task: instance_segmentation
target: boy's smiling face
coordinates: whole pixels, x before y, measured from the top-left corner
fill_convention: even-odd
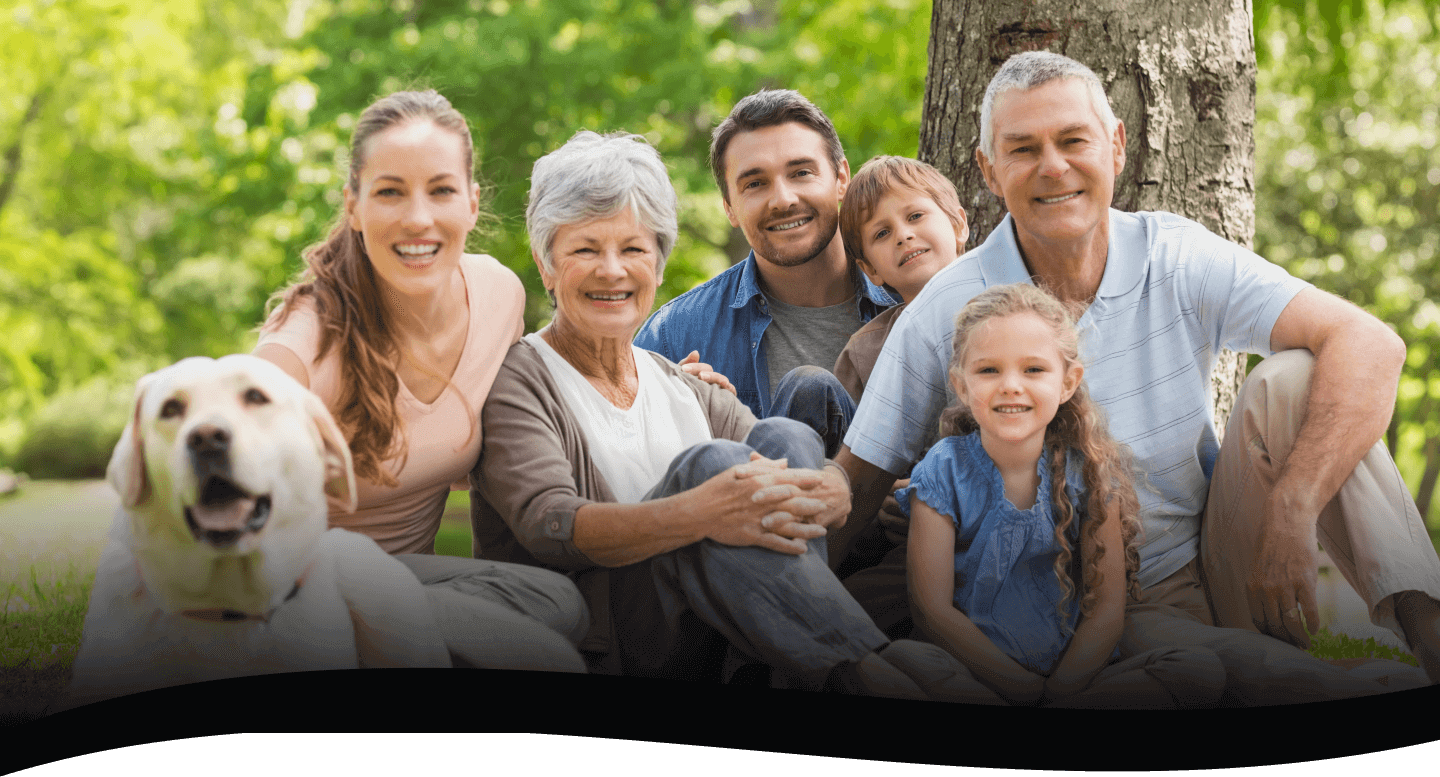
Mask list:
[[[927,194],[898,186],[886,193],[876,204],[868,219],[861,226],[860,233],[864,256],[857,261],[859,266],[876,285],[888,285],[898,291],[905,301],[912,301],[933,275],[951,263],[962,253],[968,230],[963,211],[953,215],[945,213]]]

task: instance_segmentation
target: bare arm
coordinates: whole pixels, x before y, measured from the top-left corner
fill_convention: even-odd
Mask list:
[[[834,461],[848,476],[850,484],[850,512],[844,521],[832,526],[828,548],[831,569],[837,568],[843,560],[855,538],[877,513],[892,489],[896,476],[854,455],[846,444],[842,446]]]
[[[308,371],[300,358],[288,347],[274,343],[268,343],[258,346],[251,354],[255,356],[270,361],[278,366],[304,387],[309,389]]]
[[[907,575],[913,617],[928,637],[954,656],[985,684],[1013,704],[1029,705],[1041,699],[1045,678],[1021,666],[1002,651],[962,612],[954,604],[954,559],[955,531],[952,519],[939,513],[917,498],[911,498],[911,531],[907,554]]]
[[[1058,664],[1045,682],[1045,696],[1052,699],[1082,691],[1108,662],[1121,636],[1124,625],[1125,591],[1124,549],[1117,515],[1107,515],[1099,529],[1098,540],[1106,551],[1098,561],[1101,578],[1094,612],[1088,616],[1082,615],[1072,640]],[[1087,543],[1082,539],[1082,563],[1088,565],[1098,551],[1094,543]],[[1076,591],[1077,601],[1084,592]]]
[[[1315,357],[1305,418],[1265,508],[1264,528],[1249,585],[1251,610],[1261,631],[1308,648],[1309,638],[1294,611],[1298,605],[1309,624],[1319,623],[1316,602],[1316,525],[1320,510],[1333,498],[1363,456],[1383,434],[1393,412],[1399,378],[1406,354],[1404,342],[1380,321],[1349,302],[1314,288],[1300,292],[1287,306],[1272,329],[1271,346],[1274,351],[1307,348]]]

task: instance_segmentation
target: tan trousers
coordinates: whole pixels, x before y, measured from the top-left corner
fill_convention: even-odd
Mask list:
[[[1229,422],[1212,478],[1201,534],[1203,573],[1217,624],[1229,627],[1254,629],[1245,587],[1258,544],[1264,505],[1291,450],[1305,415],[1313,357],[1305,349],[1280,352],[1260,363],[1244,383]],[[1384,444],[1376,442],[1319,517],[1317,537],[1343,575],[1369,607],[1372,621],[1406,639],[1394,614],[1393,593],[1415,589],[1440,600],[1440,562],[1412,498]]]
[[[1286,351],[1264,360],[1245,381],[1231,416],[1213,474],[1202,529],[1200,558],[1144,593],[1142,602],[1128,607],[1122,654],[1134,655],[1166,645],[1207,646],[1219,655],[1227,670],[1226,706],[1297,703],[1365,695],[1427,685],[1422,670],[1397,662],[1385,662],[1384,673],[1371,666],[1364,671],[1346,672],[1283,641],[1258,633],[1252,621],[1245,588],[1258,543],[1264,504],[1288,455],[1304,415],[1313,358],[1308,351]],[[1419,590],[1440,599],[1440,563],[1403,481],[1383,444],[1376,443],[1320,516],[1318,538],[1344,575],[1369,606],[1372,620],[1404,637],[1394,616],[1392,594],[1405,590]]]

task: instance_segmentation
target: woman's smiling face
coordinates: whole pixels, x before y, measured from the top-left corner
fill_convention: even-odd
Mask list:
[[[639,222],[628,207],[611,217],[561,226],[554,233],[551,254],[552,269],[548,271],[541,265],[542,280],[556,297],[556,321],[563,319],[578,332],[593,338],[618,338],[628,341],[650,313],[660,280],[657,270],[659,251],[654,232]]]
[[[424,119],[396,125],[370,138],[356,191],[345,189],[346,215],[351,228],[362,234],[366,251],[381,283],[404,296],[423,296],[439,293],[453,276],[464,250],[465,238],[477,222],[479,205],[478,190],[467,167],[463,138]]]

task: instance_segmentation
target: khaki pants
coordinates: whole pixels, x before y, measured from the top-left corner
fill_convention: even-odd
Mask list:
[[[1225,705],[1247,705],[1295,703],[1373,694],[1428,684],[1423,671],[1395,661],[1381,673],[1372,666],[1361,672],[1346,672],[1283,641],[1259,634],[1251,618],[1246,587],[1262,524],[1264,504],[1291,449],[1305,412],[1313,357],[1306,351],[1285,351],[1263,361],[1246,380],[1237,399],[1214,470],[1202,527],[1200,558],[1144,593],[1142,602],[1130,605],[1121,650],[1130,656],[1165,645],[1198,645],[1216,650],[1228,674]],[[1440,564],[1410,495],[1383,444],[1376,443],[1319,518],[1318,538],[1339,569],[1369,606],[1372,621],[1404,637],[1394,616],[1393,593],[1418,589],[1440,600]]]
[[[1313,357],[1304,349],[1281,352],[1263,361],[1245,381],[1230,420],[1212,478],[1201,534],[1203,573],[1217,624],[1254,630],[1245,587],[1259,539],[1264,504],[1289,454],[1305,415]],[[1344,576],[1369,607],[1372,622],[1405,637],[1394,614],[1393,593],[1415,589],[1440,600],[1440,562],[1408,490],[1383,443],[1375,443],[1318,518],[1318,540]]]

